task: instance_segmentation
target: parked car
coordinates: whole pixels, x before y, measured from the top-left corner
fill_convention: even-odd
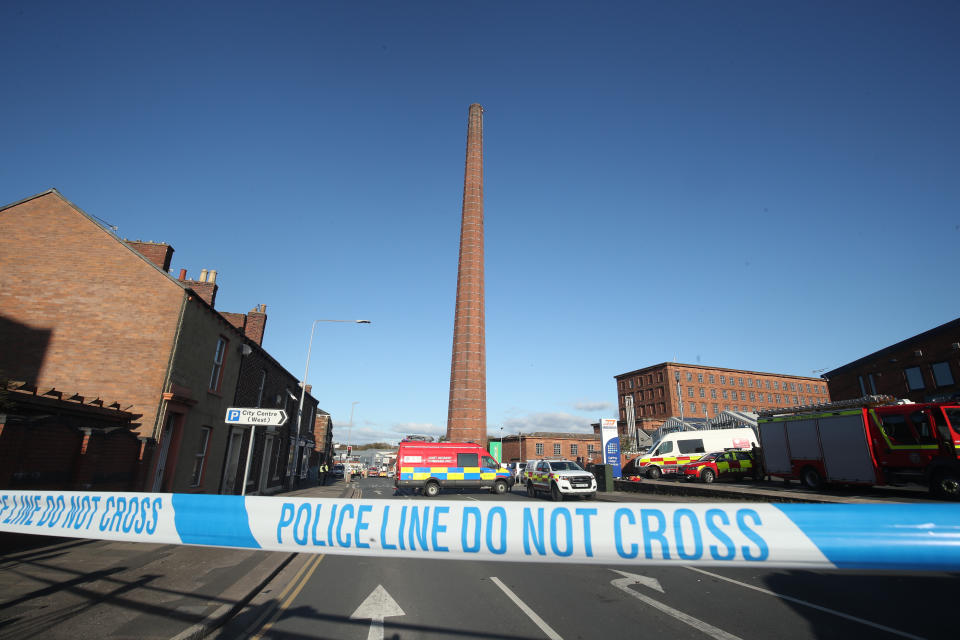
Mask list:
[[[751,451],[745,450],[726,450],[728,451],[713,452],[703,455],[699,460],[682,466],[681,473],[687,481],[699,480],[705,483],[711,483],[716,480],[725,479],[738,480],[745,477],[755,477],[757,471]]]
[[[333,473],[335,478],[344,478],[344,464],[334,464],[333,467]]]

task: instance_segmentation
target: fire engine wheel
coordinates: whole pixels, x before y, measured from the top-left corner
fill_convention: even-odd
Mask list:
[[[710,469],[704,469],[701,473],[700,478],[703,483],[713,483],[715,479],[715,473]]]
[[[960,500],[960,474],[952,471],[942,471],[937,474],[931,486],[933,493],[939,497],[954,500]]]
[[[806,487],[812,490],[818,490],[822,488],[824,484],[823,479],[818,471],[811,467],[806,467],[801,474],[801,480]]]
[[[532,482],[528,482],[526,487],[526,491],[527,497],[532,498],[536,498],[536,491]]]
[[[657,479],[661,477],[662,473],[659,467],[655,466],[650,466],[646,474],[649,479]]]
[[[506,481],[499,480],[494,483],[492,490],[492,493],[499,495],[502,495],[506,493],[508,489]]]
[[[426,484],[423,490],[423,494],[427,497],[436,497],[440,491],[440,487],[438,483],[434,481],[431,481]]]

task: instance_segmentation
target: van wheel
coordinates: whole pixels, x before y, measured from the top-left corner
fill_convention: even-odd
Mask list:
[[[526,493],[527,497],[531,498],[535,498],[536,496],[536,492],[532,483],[533,482],[528,482],[526,488]]]
[[[713,483],[715,479],[715,473],[710,469],[704,469],[701,473],[700,478],[703,483]]]
[[[563,500],[563,496],[556,484],[551,485],[551,497],[554,502],[558,502]]]
[[[508,488],[506,482],[502,480],[495,481],[495,483],[491,492],[498,495],[502,495],[506,493]]]
[[[949,470],[945,470],[937,473],[930,487],[931,492],[938,497],[953,500],[960,500],[960,474]]]
[[[812,490],[818,490],[823,487],[824,483],[823,479],[818,471],[811,467],[806,467],[801,474],[801,480],[806,487]]]
[[[660,468],[656,466],[651,466],[647,471],[646,476],[650,479],[659,479],[662,475]]]
[[[431,481],[426,484],[423,490],[423,494],[428,497],[436,497],[440,491],[440,487],[438,483],[434,481]]]

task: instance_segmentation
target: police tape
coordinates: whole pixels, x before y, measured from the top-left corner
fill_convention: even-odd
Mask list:
[[[575,563],[776,567],[960,571],[960,506],[949,504],[849,504],[845,505],[722,503],[671,504],[578,502],[572,503],[365,500],[176,494],[21,491],[0,492],[0,532],[129,541],[366,556]]]

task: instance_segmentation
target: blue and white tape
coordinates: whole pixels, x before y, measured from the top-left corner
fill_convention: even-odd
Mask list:
[[[960,506],[949,504],[916,504],[786,505],[730,503],[663,504],[579,502],[575,503],[359,500],[173,494],[0,491],[0,531],[55,536],[368,556],[616,564],[687,564],[692,565],[929,570],[960,571]]]

